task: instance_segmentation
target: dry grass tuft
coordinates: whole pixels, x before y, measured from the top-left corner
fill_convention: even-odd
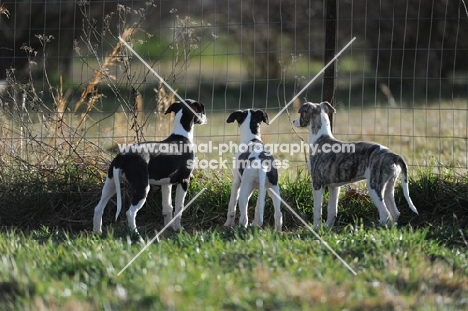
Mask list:
[[[88,85],[83,91],[79,100],[75,105],[74,112],[76,112],[87,100],[87,106],[86,110],[83,114],[78,124],[77,128],[79,128],[88,114],[95,106],[97,101],[101,96],[97,91],[96,87],[102,80],[105,77],[111,78],[107,73],[110,66],[115,65],[123,45],[119,40],[110,54],[110,55],[105,58],[103,63],[100,69],[96,73],[93,78]],[[124,40],[127,40],[136,30],[132,27],[131,27],[124,30],[120,37]]]
[[[8,9],[2,4],[0,4],[0,15],[4,15],[8,18],[9,18],[9,14],[10,14]]]
[[[157,89],[153,89],[157,96],[157,105],[156,112],[157,116],[156,121],[157,127],[156,131],[158,136],[164,137],[169,135],[171,130],[171,125],[174,119],[174,114],[169,115],[165,115],[165,111],[168,109],[171,104],[175,102],[175,95],[171,92],[167,93],[162,83],[160,83]]]

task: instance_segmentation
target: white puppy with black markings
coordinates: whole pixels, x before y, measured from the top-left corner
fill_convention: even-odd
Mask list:
[[[404,195],[411,210],[418,215],[418,212],[409,195],[407,172],[407,165],[401,156],[390,151],[387,147],[371,142],[345,142],[335,139],[331,131],[330,122],[328,114],[336,112],[333,106],[326,102],[318,104],[307,102],[302,105],[299,110],[300,115],[294,122],[295,127],[308,128],[309,134],[310,160],[308,164],[312,180],[314,204],[314,212],[313,221],[315,229],[320,227],[324,187],[328,186],[329,195],[328,210],[326,226],[333,227],[337,214],[338,199],[341,186],[361,180],[366,180],[368,191],[379,212],[381,226],[396,223],[400,215],[394,199],[394,186],[398,176],[402,171],[402,186]]]
[[[161,185],[164,222],[165,226],[173,219],[173,211],[171,191],[173,185],[177,185],[175,200],[175,208],[174,215],[178,214],[183,207],[192,171],[195,154],[193,148],[193,124],[206,124],[205,108],[203,104],[191,99],[187,99],[183,102],[179,101],[172,104],[165,113],[175,112],[174,127],[171,135],[163,141],[142,143],[130,146],[127,152],[119,153],[110,164],[100,200],[94,211],[93,228],[95,232],[102,233],[102,216],[106,205],[111,197],[117,193],[117,205],[116,220],[120,212],[122,204],[120,185],[120,179],[127,180],[133,189],[133,195],[130,207],[126,213],[129,227],[131,231],[137,232],[135,219],[138,211],[145,203],[151,185]],[[175,232],[181,229],[181,220],[179,216],[172,224],[172,228]]]
[[[249,199],[254,189],[258,189],[258,199],[255,211],[254,219],[252,225],[261,227],[263,223],[265,200],[267,189],[277,194],[267,192],[273,202],[274,210],[275,230],[281,231],[283,222],[280,206],[281,204],[278,181],[278,173],[275,161],[269,151],[265,149],[260,136],[260,124],[263,122],[269,124],[268,115],[263,110],[256,110],[248,109],[243,111],[235,111],[227,118],[227,123],[237,122],[240,128],[240,134],[241,142],[239,146],[239,151],[236,156],[233,169],[234,179],[232,186],[227,216],[227,220],[224,226],[230,227],[234,226],[236,213],[236,205],[239,203],[240,216],[239,225],[246,228],[248,224],[248,218],[247,211]]]

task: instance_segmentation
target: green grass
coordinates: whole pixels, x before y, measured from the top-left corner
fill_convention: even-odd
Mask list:
[[[273,217],[271,200],[266,200],[264,229],[223,229],[232,178],[228,172],[198,171],[189,189],[187,202],[205,187],[205,191],[187,210],[181,219],[186,231],[179,233],[164,232],[160,241],[150,245],[122,274],[118,274],[144,246],[137,237],[129,235],[124,214],[114,222],[115,205],[111,202],[104,213],[104,236],[91,234],[92,213],[100,193],[100,184],[91,182],[96,176],[92,174],[94,168],[78,169],[72,165],[62,167],[55,175],[60,179],[55,183],[36,182],[32,189],[11,187],[2,198],[0,242],[0,309],[100,310],[105,309],[249,310],[257,308],[273,310],[324,309],[407,309],[424,310],[468,308],[466,293],[468,289],[468,220],[466,210],[468,203],[468,177],[450,170],[437,174],[431,169],[417,171],[410,180],[410,194],[421,215],[413,215],[405,203],[399,184],[396,191],[396,200],[402,214],[398,226],[390,228],[378,227],[378,215],[366,192],[358,188],[345,188],[341,195],[336,228],[319,230],[320,235],[357,273],[356,277],[310,232],[283,206],[284,228],[282,233],[273,232]],[[304,170],[281,177],[281,197],[308,222],[312,221],[312,196],[309,177]],[[137,223],[145,243],[149,242],[162,227],[160,192],[150,194],[147,204],[138,214]],[[87,176],[89,184],[76,184],[79,176]],[[124,205],[128,203],[128,190],[125,186]],[[73,197],[69,191],[72,184],[76,186]],[[254,206],[255,194],[250,205]]]
[[[321,232],[322,237],[357,273],[356,277],[304,228],[279,234],[268,230],[210,230],[166,235],[159,243],[154,243],[118,276],[119,272],[144,246],[112,231],[104,239],[85,233],[74,234],[43,228],[25,234],[18,231],[5,231],[0,236],[0,306],[7,309],[39,308],[76,310],[123,309],[231,310],[268,309],[272,310],[325,309],[446,309],[462,309],[468,307],[465,294],[468,289],[468,252],[466,247],[448,247],[428,237],[427,230],[414,230],[409,227],[387,229],[348,225],[340,230]]]

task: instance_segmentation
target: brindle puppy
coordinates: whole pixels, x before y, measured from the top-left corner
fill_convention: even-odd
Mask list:
[[[328,113],[336,110],[327,102],[316,104],[307,102],[303,104],[299,110],[300,116],[293,122],[296,127],[308,128],[309,134],[309,145],[310,153],[309,170],[312,179],[314,203],[314,227],[318,228],[320,223],[324,186],[328,186],[329,194],[328,213],[326,225],[332,228],[336,218],[339,193],[341,186],[347,184],[366,179],[369,192],[372,199],[379,212],[381,225],[394,224],[398,219],[400,215],[394,199],[394,185],[398,176],[402,172],[402,184],[404,195],[412,211],[419,214],[409,196],[407,172],[407,165],[401,156],[392,152],[384,146],[370,142],[345,142],[335,139],[331,131]]]

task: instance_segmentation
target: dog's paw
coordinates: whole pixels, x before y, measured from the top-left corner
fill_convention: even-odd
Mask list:
[[[235,223],[234,224],[234,220],[230,219],[228,219],[223,226],[226,227],[234,227]]]
[[[279,232],[281,232],[282,231],[283,221],[282,213],[279,213],[275,214],[275,230]]]
[[[280,232],[282,232],[282,224],[283,226],[282,222],[278,223],[275,223],[275,231]]]
[[[179,232],[184,230],[184,229],[180,222],[174,220],[168,227],[166,223],[165,226],[168,232],[170,231],[175,232]]]
[[[136,228],[134,229],[132,229],[128,228],[127,237],[128,241],[129,241],[133,242],[131,243],[144,244],[144,240],[140,233]]]
[[[170,214],[163,214],[164,222],[164,226],[165,226],[171,222],[172,220],[172,213]]]
[[[254,220],[251,224],[250,226],[261,228],[263,227],[263,223],[260,221],[258,221]]]
[[[183,225],[182,227],[179,223],[178,225],[172,225],[171,227],[172,231],[177,232],[185,231],[184,230]]]
[[[239,221],[239,227],[243,228],[247,228],[248,226],[248,219],[245,217],[241,217]]]

